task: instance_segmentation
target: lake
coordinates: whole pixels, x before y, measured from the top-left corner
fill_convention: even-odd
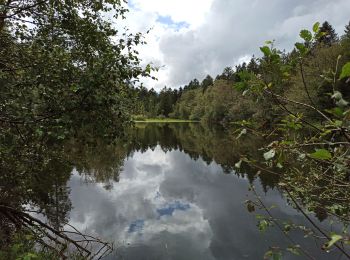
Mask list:
[[[274,225],[261,232],[258,227],[259,215],[267,215],[266,211],[256,208],[248,210],[245,201],[256,200],[257,193],[266,207],[272,207],[270,211],[274,218],[311,226],[276,187],[278,177],[269,175],[257,174],[257,170],[243,164],[238,171],[235,166],[241,155],[262,156],[259,149],[263,142],[252,136],[247,136],[237,141],[236,134],[224,129],[203,127],[200,123],[146,124],[139,123],[131,130],[126,140],[113,145],[98,145],[90,150],[73,143],[67,150],[74,165],[70,170],[68,181],[54,197],[61,199],[56,205],[47,208],[48,218],[53,225],[60,226],[66,220],[81,231],[114,243],[115,250],[106,259],[262,259],[271,246],[283,249],[283,259],[309,259],[304,256],[297,256],[284,249],[296,243],[316,259],[340,259],[337,251],[326,253],[321,250],[322,245],[319,241],[304,237],[304,232],[292,231],[286,235]],[[318,215],[311,218],[322,227],[330,227],[328,222]],[[256,194],[249,188],[253,184]],[[63,167],[55,167],[56,171]]]

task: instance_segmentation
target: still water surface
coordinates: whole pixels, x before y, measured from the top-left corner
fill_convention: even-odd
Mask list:
[[[296,223],[307,224],[301,214],[294,209],[274,186],[278,180],[270,176],[255,177],[255,170],[243,167],[240,173],[235,172],[234,164],[239,160],[240,154],[258,153],[259,141],[246,137],[240,144],[235,140],[235,136],[221,130],[204,128],[199,124],[189,124],[140,124],[133,130],[129,140],[115,148],[98,149],[92,157],[89,170],[78,166],[74,169],[68,184],[70,192],[69,196],[72,206],[69,216],[69,222],[80,230],[114,242],[116,250],[107,259],[261,259],[270,246],[285,248],[292,243],[276,228],[270,228],[264,233],[259,232],[256,216],[257,212],[249,213],[243,201],[255,198],[249,188],[252,183],[265,204],[277,206],[272,211],[275,217],[292,220]],[[303,238],[303,234],[291,232],[291,236],[318,259],[334,259],[338,254],[326,254],[320,250],[321,245],[312,240]],[[302,256],[297,257],[290,253],[285,253],[283,259],[306,259]]]

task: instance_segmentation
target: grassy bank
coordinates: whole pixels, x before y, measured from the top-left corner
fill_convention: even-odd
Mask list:
[[[200,122],[198,121],[188,120],[178,119],[166,118],[162,119],[158,118],[148,118],[150,119],[138,120],[134,120],[135,123],[191,123]]]

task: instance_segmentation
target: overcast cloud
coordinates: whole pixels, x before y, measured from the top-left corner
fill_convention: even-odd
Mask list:
[[[345,26],[350,19],[350,0],[255,0],[249,1],[240,0],[129,0],[130,11],[127,22],[128,26],[131,30],[145,32],[150,28],[154,28],[146,38],[148,44],[139,50],[144,63],[152,63],[158,66],[163,66],[157,74],[158,81],[146,80],[145,85],[149,88],[153,87],[158,90],[166,85],[170,87],[178,87],[187,83],[194,78],[203,79],[208,73],[214,77],[227,66],[232,66],[248,59],[254,54],[259,55],[259,47],[267,40],[275,39],[279,48],[290,50],[294,43],[298,38],[299,31],[304,28],[310,28],[317,21],[321,22],[328,20],[335,28],[338,34],[342,34]]]

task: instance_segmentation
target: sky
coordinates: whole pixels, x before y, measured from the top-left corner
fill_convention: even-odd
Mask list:
[[[165,86],[175,88],[185,85],[192,79],[196,78],[201,81],[208,73],[214,78],[228,66],[233,66],[248,60],[254,55],[260,56],[259,47],[263,45],[266,40],[276,40],[276,46],[282,49],[290,50],[298,38],[299,31],[306,28],[310,29],[315,22],[329,21],[340,35],[344,32],[344,27],[349,21],[350,0],[221,0],[129,0],[128,4],[130,11],[127,16],[126,25],[133,32],[145,32],[152,29],[145,37],[147,44],[139,49],[143,64],[151,63],[161,69],[154,75],[159,79],[155,81],[148,79],[142,81],[147,88],[159,90]]]

